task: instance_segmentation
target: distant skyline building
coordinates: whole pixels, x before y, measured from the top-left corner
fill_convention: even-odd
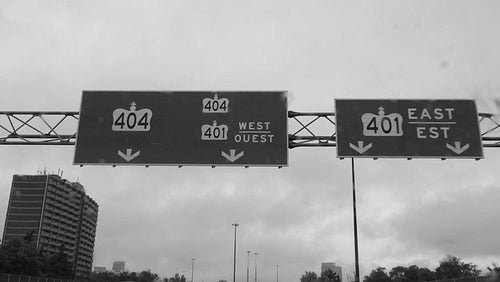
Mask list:
[[[106,272],[106,267],[96,266],[94,268],[94,272],[97,273],[101,273]]]
[[[113,262],[112,271],[116,273],[120,273],[125,271],[125,261],[115,261]]]
[[[340,281],[342,282],[343,281],[342,276],[342,268],[341,266],[337,266],[335,263],[331,262],[323,262],[325,263],[321,263],[321,276],[325,271],[330,270],[334,273],[335,273],[340,277]]]
[[[47,253],[54,254],[58,252],[59,248],[63,245],[73,267],[76,276],[87,276],[91,274],[98,213],[98,204],[86,194],[83,186],[79,183],[69,181],[53,174],[44,175],[14,175],[13,178],[2,239],[2,243],[17,238],[21,239],[28,234],[33,232],[37,249]]]

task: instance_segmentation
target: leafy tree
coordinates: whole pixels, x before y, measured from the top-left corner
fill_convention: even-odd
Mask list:
[[[139,278],[136,272],[133,272],[129,273],[128,277],[126,277],[127,281],[139,281]]]
[[[116,281],[138,281],[138,278],[136,273],[134,272],[130,273],[127,271],[123,272],[122,272],[116,275],[115,276]]]
[[[407,267],[401,266],[395,266],[397,267],[393,267],[389,273],[389,276],[392,281],[399,282],[405,282],[406,280],[406,273],[408,269]]]
[[[340,282],[341,280],[340,276],[336,273],[331,270],[332,269],[328,269],[323,273],[322,274],[320,278],[320,281],[335,282]]]
[[[435,270],[437,279],[450,279],[468,277],[474,277],[478,276],[480,272],[477,268],[477,266],[472,263],[466,263],[462,261],[459,257],[449,255],[441,261],[439,266]]]
[[[105,271],[107,272],[95,273],[97,272],[92,272],[89,280],[93,282],[110,282],[119,281],[119,277],[112,272]]]
[[[411,273],[412,273],[412,267],[414,267],[418,268],[418,280],[416,281],[429,281],[436,280],[436,274],[431,270],[426,267],[424,267],[420,268],[415,265],[409,267],[409,271],[410,271],[409,277],[413,277]]]
[[[3,243],[0,248],[0,272],[7,273],[28,275],[32,275],[36,276],[41,274],[42,259],[35,245],[34,235],[33,231],[25,236],[22,240],[18,239],[14,239]]]
[[[152,282],[158,280],[159,276],[157,274],[153,273],[149,270],[145,270],[147,271],[143,271],[139,274],[137,282]]]
[[[72,266],[68,256],[65,252],[65,247],[62,243],[59,248],[57,253],[48,257],[48,261],[46,261],[47,268],[46,266],[46,273],[47,277],[57,278],[64,279],[70,279],[74,278],[75,274],[72,268]]]
[[[492,263],[492,266],[488,266],[487,269],[491,272],[495,272],[499,273],[500,271],[500,266],[496,263]]]
[[[386,268],[382,267],[378,267],[370,273],[370,275],[364,277],[364,281],[367,282],[391,282],[391,280],[389,276],[386,272]]]
[[[497,265],[499,264],[493,263],[492,262],[492,266],[488,266],[487,268],[489,272],[488,276],[491,277],[491,280],[499,280],[500,282],[500,266]]]
[[[33,231],[25,235],[24,239],[13,239],[5,242],[0,247],[0,272],[25,275],[40,276],[55,278],[74,278],[74,273],[68,257],[64,252],[64,246],[60,247],[59,252],[53,255],[41,252],[36,248],[34,232]]]
[[[122,281],[122,279],[120,279],[120,276],[114,273],[109,271],[104,271],[106,272],[97,273],[93,272],[90,276],[90,281],[97,282],[111,282]],[[131,280],[134,281],[138,281],[136,280]],[[127,280],[129,279],[124,279]]]
[[[307,271],[302,276],[300,279],[301,282],[316,282],[320,279],[318,279],[318,275],[314,272],[311,272]]]
[[[389,273],[390,279],[395,282],[408,282],[427,281],[436,280],[434,273],[430,270],[426,268],[421,268],[415,265],[407,267],[401,266],[397,266],[393,268]]]
[[[176,272],[174,276],[169,278],[170,279],[165,279],[168,280],[164,282],[186,282],[186,277],[185,279],[184,275],[180,275],[177,273]]]

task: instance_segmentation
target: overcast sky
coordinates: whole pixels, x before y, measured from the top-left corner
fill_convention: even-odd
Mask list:
[[[116,1],[0,1],[0,110],[79,111],[82,90],[288,90],[290,111],[334,111],[334,98],[476,99],[479,112],[500,113],[500,2],[492,1]],[[140,167],[73,167],[73,146],[0,146],[0,225],[3,230],[12,174],[34,174],[45,167],[49,172],[65,171],[63,177],[84,184],[87,193],[100,204],[93,265],[111,267],[114,260],[124,260],[130,271],[149,269],[163,276],[184,272],[190,280],[191,259],[195,258],[195,281],[232,280],[234,222],[238,222],[237,282],[246,280],[246,251],[258,252],[259,282],[274,281],[277,264],[282,281],[297,281],[305,271],[320,272],[320,262],[334,262],[343,267],[344,273],[352,275],[354,267],[353,227],[350,161],[336,159],[335,148],[296,148],[289,151],[289,168],[276,168]],[[499,149],[486,147],[484,160],[356,160],[361,276],[378,266],[417,265],[432,268],[448,253],[484,267],[495,261],[500,263],[500,198]]]

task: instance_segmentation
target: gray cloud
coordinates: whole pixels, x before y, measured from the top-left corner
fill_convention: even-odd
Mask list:
[[[500,250],[497,243],[499,230],[496,223],[500,220],[499,214],[494,210],[499,200],[500,187],[496,186],[483,187],[471,186],[465,189],[457,187],[456,191],[447,191],[448,197],[433,202],[417,201],[399,218],[393,223],[400,240],[416,242],[415,247],[432,248],[446,254],[454,254],[467,257],[483,255],[496,255]]]

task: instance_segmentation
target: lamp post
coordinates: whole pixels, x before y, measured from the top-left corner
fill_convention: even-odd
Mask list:
[[[192,271],[191,276],[191,282],[194,282],[194,263],[195,259],[193,257],[192,259],[192,269],[191,273]]]
[[[249,259],[250,253],[252,251],[246,251],[247,253],[247,271],[246,278],[246,282],[249,282],[249,263],[250,257]]]
[[[276,282],[279,282],[279,267],[280,266],[276,265]]]
[[[255,275],[254,279],[255,277],[255,282],[256,282],[258,281],[257,276],[257,257],[258,253],[254,253],[255,259]]]
[[[236,264],[236,236],[237,226],[239,226],[238,222],[231,225],[234,226],[234,246],[233,263],[233,282],[235,282]]]

